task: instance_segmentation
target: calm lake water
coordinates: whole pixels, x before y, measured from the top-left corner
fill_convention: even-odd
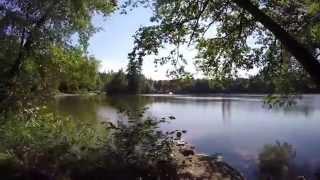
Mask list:
[[[290,173],[315,178],[315,172],[319,172],[320,166],[320,95],[306,95],[299,101],[297,105],[291,108],[271,109],[264,107],[262,96],[246,95],[213,96],[177,95],[147,95],[143,96],[101,97],[84,97],[74,96],[58,97],[54,103],[54,107],[58,113],[69,115],[80,121],[116,121],[125,117],[117,112],[119,107],[125,107],[133,110],[137,108],[148,107],[146,115],[158,118],[166,116],[174,116],[177,118],[169,124],[162,125],[160,129],[167,130],[172,130],[176,129],[187,130],[185,137],[186,141],[196,146],[197,151],[209,154],[221,153],[224,157],[225,161],[243,172],[248,179],[256,179],[259,175],[259,156],[266,148],[267,144],[276,145],[277,142],[282,143],[287,143],[293,148],[295,156],[290,159],[290,164],[289,168],[284,170]]]

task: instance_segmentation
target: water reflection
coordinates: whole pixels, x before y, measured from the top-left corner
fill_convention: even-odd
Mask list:
[[[50,102],[49,107],[50,107],[58,113],[64,115],[72,116],[75,120],[82,121],[88,121],[93,122],[97,120],[97,108],[99,108],[102,104],[103,106],[103,101],[100,97],[92,96],[63,96],[55,98],[57,99],[54,100],[56,101]]]
[[[297,152],[293,145],[286,142],[282,143],[277,141],[275,144],[266,144],[263,148],[258,157],[258,166],[259,168],[258,179],[263,180],[274,180],[272,179],[279,180],[308,179],[312,179],[319,180],[319,165],[313,166],[307,163],[300,165],[294,160],[297,156]]]
[[[70,116],[71,115],[75,120],[82,121],[87,121],[92,122],[97,121],[111,121],[120,119],[124,119],[126,115],[120,113],[126,110],[132,118],[136,118],[144,111],[147,106],[151,101],[149,97],[132,96],[126,95],[128,96],[61,96],[57,97],[54,101],[49,101],[49,107],[59,114]]]
[[[268,144],[264,146],[262,152],[260,152],[258,166],[259,164],[259,179],[263,180],[276,179],[281,180],[292,179],[296,179],[297,175],[294,171],[293,165],[293,161],[296,156],[296,152],[292,145],[285,143],[276,142],[276,144]]]
[[[231,110],[231,104],[230,100],[227,100],[223,99],[222,102],[222,118],[225,125],[226,123],[226,125],[232,122],[230,122],[231,118],[231,113],[230,108]]]
[[[55,103],[55,108],[59,113],[63,113],[71,115],[82,121],[88,120],[109,121],[118,120],[120,115],[118,111],[131,111],[133,116],[140,116],[140,109],[148,108],[146,115],[160,118],[172,115],[177,118],[171,123],[160,126],[164,130],[184,129],[188,131],[185,137],[187,141],[195,145],[199,151],[210,154],[219,153],[223,153],[225,160],[245,173],[249,180],[259,178],[263,179],[271,178],[266,175],[270,169],[268,165],[270,161],[259,161],[264,156],[282,156],[275,153],[280,149],[288,149],[289,146],[280,144],[280,146],[274,143],[277,139],[281,142],[289,142],[297,155],[290,162],[288,166],[288,174],[283,176],[288,179],[292,174],[297,175],[304,175],[315,179],[315,173],[320,164],[320,134],[319,130],[320,124],[320,96],[305,96],[296,106],[286,109],[269,109],[263,107],[263,98],[260,96],[230,96],[226,97],[208,96],[190,96],[186,95],[168,96],[149,95],[147,96],[122,96],[90,98],[66,97],[58,99]],[[267,144],[273,144],[272,148],[263,148]],[[263,169],[258,162],[264,162]],[[270,172],[276,175],[280,173],[279,172]],[[282,159],[278,157],[274,159]]]
[[[127,95],[124,95],[120,96],[110,96],[105,98],[105,100],[108,104],[110,106],[116,109],[117,113],[117,117],[116,118],[112,118],[111,122],[117,121],[120,120],[124,121],[124,122],[129,120],[134,120],[142,118],[142,116],[144,116],[147,109],[147,104],[151,103],[150,98],[146,97],[134,96]],[[150,115],[145,115],[148,116]]]

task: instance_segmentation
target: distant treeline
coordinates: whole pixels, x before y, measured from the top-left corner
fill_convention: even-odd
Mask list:
[[[105,92],[108,94],[128,94],[145,93],[149,93],[153,92],[152,85],[153,81],[151,80],[146,79],[143,75],[138,75],[140,76],[136,78],[139,80],[135,82],[138,84],[134,85],[138,88],[135,90],[131,90],[133,89],[128,86],[130,86],[128,74],[122,70],[117,71],[119,72],[115,72],[111,71],[107,73],[100,73],[101,90],[100,88],[100,90]]]
[[[253,76],[249,78],[239,78],[229,79],[221,81],[206,79],[196,79],[192,78],[186,79],[162,80],[151,80],[146,78],[142,75],[140,75],[138,87],[138,93],[170,93],[168,92],[184,94],[185,93],[277,93],[278,91],[290,93],[292,92],[309,93],[319,93],[320,89],[315,86],[308,78],[298,78],[298,76],[292,75],[290,80],[287,84],[283,83],[279,86],[277,81],[270,80],[269,81],[267,77],[260,75]],[[128,86],[128,75],[123,71],[121,70],[117,72],[100,73],[100,80],[103,84],[102,90],[109,94],[122,93],[137,93],[135,92],[130,92],[130,88]]]

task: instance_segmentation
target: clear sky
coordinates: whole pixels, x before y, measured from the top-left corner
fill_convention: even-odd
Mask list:
[[[93,18],[93,22],[95,26],[103,28],[102,30],[94,35],[90,40],[89,53],[94,56],[101,61],[101,71],[107,71],[112,70],[116,71],[120,69],[125,69],[128,62],[127,55],[132,49],[133,45],[133,39],[132,37],[139,27],[146,25],[151,25],[149,20],[152,14],[150,9],[143,8],[139,8],[134,10],[127,15],[122,15],[118,12],[108,17],[104,18],[98,15]],[[164,66],[156,68],[153,62],[155,57],[147,57],[144,62],[143,67],[143,72],[146,77],[158,80],[161,79],[168,79],[166,76],[166,72],[169,67],[168,66]],[[193,62],[190,62],[187,67],[188,70],[194,73],[196,72],[194,67]],[[188,49],[184,49],[184,54],[188,56],[192,59],[192,50]],[[166,50],[161,51],[165,52]]]

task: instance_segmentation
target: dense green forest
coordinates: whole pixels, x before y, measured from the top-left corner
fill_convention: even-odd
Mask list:
[[[99,123],[101,130],[96,129],[97,123],[76,122],[69,117],[57,115],[48,108],[47,100],[59,93],[105,92],[109,94],[120,93],[233,93],[267,93],[276,94],[317,93],[320,82],[320,64],[319,59],[320,25],[319,21],[320,3],[316,0],[297,0],[278,1],[252,0],[200,0],[196,1],[176,0],[169,1],[155,0],[120,1],[112,0],[0,0],[0,170],[0,177],[6,179],[147,179],[178,179],[178,167],[172,155],[175,135],[185,133],[180,131],[162,132],[157,129],[160,123],[175,119],[171,116],[158,120],[143,116],[144,109],[131,109],[121,108],[121,112],[128,114],[129,119],[128,123]],[[128,15],[138,7],[150,7],[154,8],[151,26],[141,27],[135,34],[132,52],[128,53],[128,68],[120,72],[99,73],[99,60],[88,54],[89,38],[100,29],[92,24],[93,16],[98,14],[108,19],[117,9]],[[175,70],[170,73],[177,75],[174,80],[155,81],[145,78],[142,73],[144,57],[148,55],[159,55],[159,50],[167,45],[173,46],[168,56],[155,58],[157,64],[172,64]],[[202,71],[207,79],[194,79],[184,69],[186,60],[179,50],[180,46],[192,44],[197,51],[196,62],[197,68]],[[238,70],[250,70],[256,67],[261,70],[257,75],[249,78],[237,78]],[[213,29],[217,32],[213,35],[207,33]],[[283,148],[281,144],[271,148]],[[254,45],[247,42],[253,38]]]
[[[156,80],[148,79],[141,75],[137,78],[136,84],[137,90],[132,92],[132,89],[128,88],[129,84],[128,74],[122,70],[117,72],[100,73],[100,84],[102,85],[100,90],[109,94],[152,93],[164,93],[166,94],[170,92],[179,94],[192,93],[196,94],[203,93],[242,93],[271,94],[280,92],[289,94],[292,93],[319,93],[320,91],[310,78],[302,77],[297,74],[292,73],[290,76],[290,88],[283,90],[279,90],[279,82],[269,78],[268,76],[264,76],[262,73],[248,78],[238,78],[226,79],[222,81],[211,79],[204,79],[186,78],[166,80]]]

